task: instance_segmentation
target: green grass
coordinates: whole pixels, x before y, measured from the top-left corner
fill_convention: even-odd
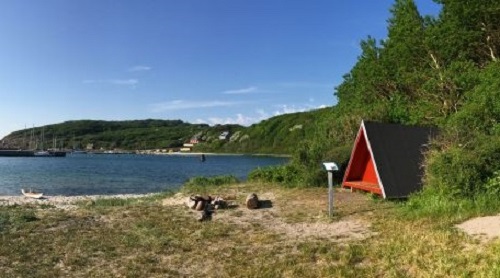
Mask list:
[[[222,175],[224,176],[201,177],[195,177],[191,178],[187,181],[186,181],[181,190],[182,192],[187,193],[196,193],[206,195],[211,191],[215,190],[218,187],[225,185],[237,184],[239,181],[237,178],[231,175]]]
[[[454,198],[431,189],[427,189],[410,198],[408,202],[402,204],[402,213],[410,219],[430,218],[455,223],[473,217],[495,214],[500,211],[500,200],[496,194],[479,194],[473,198],[463,198],[458,197]]]
[[[292,238],[271,228],[278,223],[253,220],[244,225],[238,223],[252,214],[266,212],[231,209],[216,213],[213,221],[197,222],[198,213],[183,206],[164,206],[160,197],[119,201],[114,199],[100,200],[89,206],[81,206],[74,210],[65,211],[50,207],[22,206],[0,207],[0,273],[5,277],[257,277],[499,277],[500,241],[494,241],[483,244],[457,231],[453,225],[457,218],[451,213],[407,214],[413,203],[396,203],[372,199],[369,195],[344,193],[336,195],[335,214],[333,221],[326,216],[326,188],[289,189],[274,185],[260,184],[234,184],[210,188],[218,192],[236,194],[241,208],[247,193],[254,192],[261,196],[271,196],[273,207],[280,208],[272,212],[273,217],[291,225],[313,223],[330,223],[341,220],[356,219],[370,223],[374,236],[366,239],[343,242],[318,238],[313,235],[302,239]],[[476,214],[463,214],[462,219]]]

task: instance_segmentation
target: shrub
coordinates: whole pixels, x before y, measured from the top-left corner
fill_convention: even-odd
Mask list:
[[[477,136],[467,147],[462,144],[454,144],[439,151],[435,150],[428,155],[426,171],[426,185],[433,187],[437,187],[441,191],[453,196],[472,197],[476,194],[487,192],[487,180],[493,177],[495,172],[500,169],[500,138],[489,136]]]
[[[235,176],[229,175],[221,175],[223,176],[203,177],[195,177],[191,178],[182,186],[181,191],[188,193],[205,194],[209,194],[211,190],[215,187],[219,187],[219,186],[232,184],[239,183],[239,180]]]
[[[231,184],[238,183],[239,181],[235,176],[229,175],[222,175],[224,176],[203,177],[194,177],[189,179],[185,184],[187,186],[218,186],[227,184]]]
[[[248,178],[249,181],[258,182],[264,182],[281,184],[286,186],[293,187],[303,184],[303,174],[299,168],[291,164],[286,165],[271,166],[260,168],[260,167],[250,172]]]

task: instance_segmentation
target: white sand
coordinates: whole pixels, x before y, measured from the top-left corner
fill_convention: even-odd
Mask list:
[[[101,198],[120,198],[124,199],[131,198],[139,198],[149,196],[154,194],[119,194],[117,195],[94,195],[72,196],[44,196],[40,199],[35,199],[26,197],[21,195],[19,196],[0,196],[0,206],[18,205],[29,204],[41,204],[52,205],[58,208],[66,209],[70,209],[76,207],[75,203],[79,201],[89,201]]]
[[[474,218],[455,226],[459,229],[472,236],[476,236],[483,240],[489,240],[494,239],[500,237],[500,215],[495,216],[491,216]]]

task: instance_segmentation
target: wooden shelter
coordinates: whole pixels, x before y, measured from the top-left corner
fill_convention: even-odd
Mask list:
[[[342,182],[343,187],[371,192],[383,196],[383,198],[403,198],[421,189],[423,171],[422,164],[427,144],[436,133],[432,128],[408,126],[362,121],[354,144],[349,163]]]

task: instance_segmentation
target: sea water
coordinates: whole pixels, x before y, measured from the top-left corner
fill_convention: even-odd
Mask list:
[[[257,168],[288,163],[289,158],[280,157],[237,155],[206,155],[206,159],[203,163],[197,155],[146,155],[124,154],[70,154],[63,158],[49,157],[45,158],[29,157],[0,157],[0,195],[19,195],[21,188],[30,188],[42,192],[46,195],[64,195],[68,196],[81,195],[122,194],[136,194],[160,192],[166,190],[176,190],[191,177],[204,176],[232,175],[244,181],[250,171]]]

